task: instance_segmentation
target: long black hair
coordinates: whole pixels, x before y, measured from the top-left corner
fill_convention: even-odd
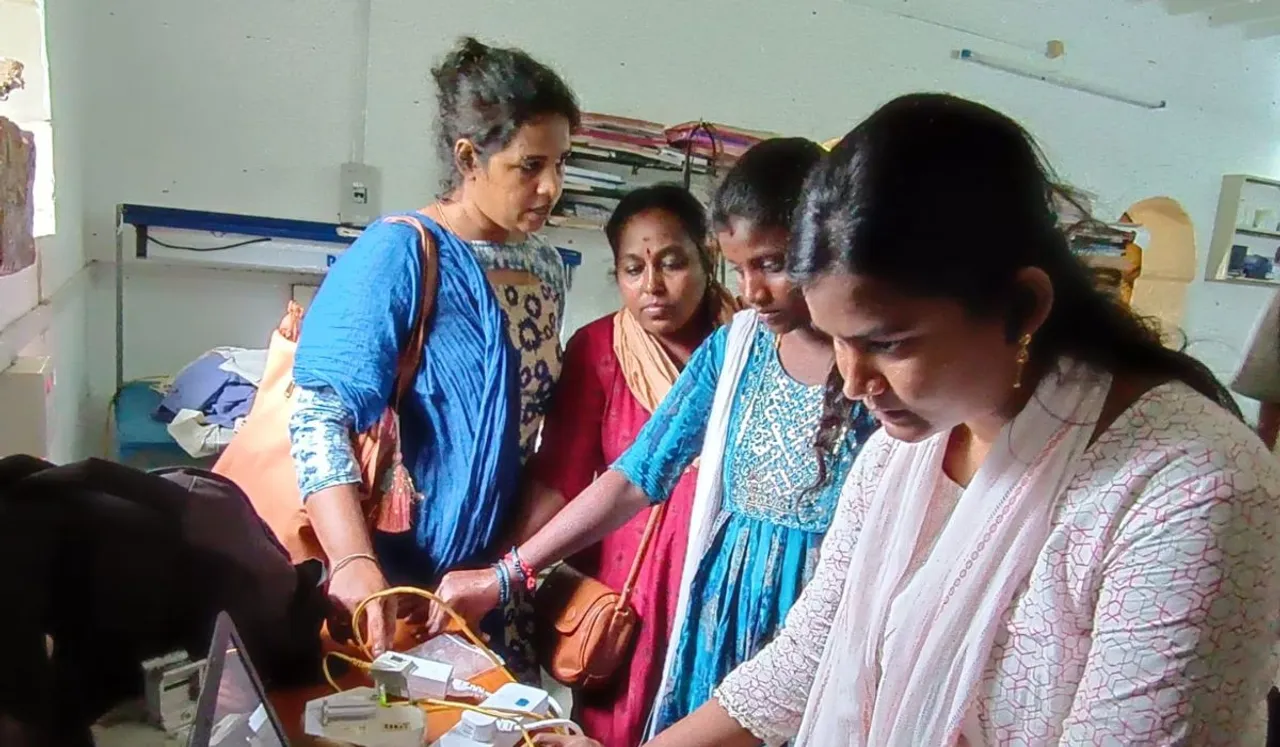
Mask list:
[[[471,37],[463,37],[431,73],[436,84],[438,113],[437,146],[441,160],[449,166],[443,185],[448,192],[461,184],[461,174],[454,160],[454,145],[460,139],[470,139],[481,160],[508,146],[520,127],[532,120],[547,115],[565,116],[573,129],[580,124],[580,107],[572,90],[554,71],[519,49],[488,46]]]
[[[1054,213],[1054,200],[1071,199],[1056,183],[1034,139],[1014,120],[985,106],[945,94],[913,94],[889,102],[850,132],[811,175],[796,226],[787,269],[803,285],[831,272],[860,274],[885,280],[906,293],[958,300],[971,314],[1004,317],[1010,343],[1015,342],[1036,301],[1015,279],[1021,269],[1037,266],[1052,282],[1054,297],[1051,312],[1030,343],[1032,361],[1049,361],[1065,355],[1106,371],[1181,381],[1239,416],[1234,399],[1201,361],[1164,345],[1157,327],[1097,287],[1085,266],[1072,251]]]
[[[759,230],[779,229],[790,232],[806,178],[825,153],[821,146],[805,138],[793,137],[766,139],[746,151],[726,174],[715,190],[711,204],[711,225],[716,230],[726,230],[732,220],[742,220]]]
[[[792,232],[807,178],[825,155],[824,149],[815,142],[798,136],[764,140],[745,152],[718,186],[712,199],[711,222],[715,230],[726,230],[732,221],[742,220],[757,230],[782,230],[788,234]],[[813,443],[818,469],[817,479],[811,491],[825,486],[829,480],[829,461],[834,455],[851,422],[856,404],[843,395],[843,378],[834,366],[824,386],[821,415]]]

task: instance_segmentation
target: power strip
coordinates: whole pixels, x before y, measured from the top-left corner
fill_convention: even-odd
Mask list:
[[[383,706],[378,692],[375,688],[361,687],[307,702],[304,714],[304,727],[306,735],[363,747],[421,747],[425,739],[426,722],[424,713],[420,707],[413,705],[401,705]]]
[[[456,725],[439,740],[433,743],[432,747],[514,747],[522,742],[522,735],[517,725],[518,722],[531,723],[530,717],[503,719],[472,711],[465,711]],[[505,685],[479,705],[480,708],[505,711],[517,711],[537,714],[540,719],[551,718],[550,695],[543,690],[519,684],[511,683]]]

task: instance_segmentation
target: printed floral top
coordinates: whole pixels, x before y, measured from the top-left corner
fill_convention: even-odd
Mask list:
[[[522,457],[527,460],[534,451],[538,431],[554,383],[559,373],[562,352],[560,334],[567,292],[565,267],[556,249],[534,234],[521,243],[508,244],[478,241],[468,242],[485,271],[508,270],[528,272],[537,282],[517,285],[491,284],[496,298],[507,316],[509,337],[520,358],[519,374],[521,395],[520,436]],[[353,419],[333,389],[300,387],[294,396],[298,408],[291,420],[292,450],[300,491],[304,497],[336,485],[359,483],[361,474],[350,442]]]

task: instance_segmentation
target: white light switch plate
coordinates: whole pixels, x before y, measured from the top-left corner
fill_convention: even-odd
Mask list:
[[[359,163],[343,163],[340,169],[340,197],[339,222],[345,225],[366,226],[380,215],[379,209],[381,184],[380,173],[375,167]]]

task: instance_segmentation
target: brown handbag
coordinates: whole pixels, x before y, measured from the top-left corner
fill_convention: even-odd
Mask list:
[[[294,563],[313,558],[328,562],[310,524],[299,490],[292,458],[288,422],[294,410],[292,369],[303,315],[301,307],[291,301],[281,326],[273,332],[264,373],[255,401],[242,427],[214,465],[213,471],[235,482],[249,498],[255,510],[287,550]],[[435,300],[438,266],[435,243],[420,221],[412,217],[392,216],[383,220],[410,225],[419,232],[424,296],[407,346],[401,351],[392,401],[380,421],[367,432],[352,435],[354,452],[360,464],[362,505],[369,525],[391,530],[407,522],[407,504],[413,489],[399,457],[397,409],[402,397],[411,388],[421,359],[427,324]],[[391,471],[390,481],[383,478]]]
[[[652,509],[625,584],[619,592],[563,563],[553,569],[543,581],[536,594],[535,606],[538,611],[539,651],[543,666],[558,682],[573,688],[596,689],[610,682],[631,650],[640,621],[630,600],[645,556],[665,513],[665,502]]]

